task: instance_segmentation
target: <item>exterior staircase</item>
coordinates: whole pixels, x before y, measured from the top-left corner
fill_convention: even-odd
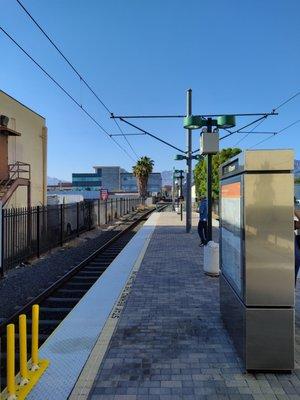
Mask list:
[[[23,186],[27,186],[28,202],[28,207],[30,207],[30,187],[31,171],[30,164],[18,161],[8,165],[8,178],[0,180],[0,200],[3,207],[11,197],[18,187]]]

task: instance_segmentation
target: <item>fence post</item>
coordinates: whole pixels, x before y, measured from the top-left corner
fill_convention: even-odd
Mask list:
[[[32,211],[32,207],[27,207],[27,246],[31,251],[32,245]]]
[[[63,219],[64,221],[63,214],[63,206],[65,205],[61,204],[60,205],[60,245],[63,246]]]
[[[97,200],[98,204],[97,203],[98,206],[98,226],[100,226],[100,199]]]
[[[105,223],[106,225],[108,221],[107,220],[108,215],[107,214],[107,210],[108,212],[107,207],[108,209],[107,202],[107,198],[105,201]]]
[[[79,237],[79,208],[80,204],[78,201],[76,204],[76,214],[77,230],[77,237]]]
[[[40,206],[37,206],[36,210],[37,214],[36,222],[37,246],[37,258],[41,257],[40,256]]]
[[[0,274],[2,278],[4,275],[4,210],[2,207],[2,203],[0,200]]]

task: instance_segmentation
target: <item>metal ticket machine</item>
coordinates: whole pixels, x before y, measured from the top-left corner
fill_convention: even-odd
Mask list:
[[[220,282],[220,305],[222,318],[244,363],[246,370],[294,370],[294,327],[295,323],[294,298],[295,275],[294,268],[294,234],[293,219],[294,177],[292,172],[294,163],[294,154],[292,150],[246,150],[220,166],[220,265],[221,269]]]

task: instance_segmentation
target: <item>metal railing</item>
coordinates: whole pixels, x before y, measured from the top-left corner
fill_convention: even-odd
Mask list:
[[[31,178],[31,167],[29,163],[25,163],[20,161],[15,161],[17,162],[8,165],[9,176],[11,180],[12,179],[22,178],[30,180]],[[28,175],[24,177],[23,174],[27,174]]]
[[[0,187],[3,189],[7,188],[15,179],[21,178],[29,180],[31,179],[31,168],[30,164],[19,161],[17,161],[14,163],[8,164],[8,178],[6,179],[2,179],[0,182]]]
[[[66,242],[78,236],[82,233],[90,230],[96,227],[105,225],[124,215],[137,209],[141,202],[140,198],[118,198],[105,201],[100,200],[86,201],[78,203],[56,205],[40,206],[25,208],[21,208],[3,209],[1,219],[2,233],[1,254],[2,258],[0,274],[3,276],[8,270],[12,269],[32,257],[38,257],[43,253],[57,246],[61,246]]]

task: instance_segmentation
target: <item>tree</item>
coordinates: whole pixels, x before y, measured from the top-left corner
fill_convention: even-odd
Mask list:
[[[132,167],[133,169],[133,174],[137,179],[137,184],[139,193],[143,200],[147,197],[147,189],[148,179],[151,172],[153,171],[154,161],[149,158],[150,157],[144,156],[137,161],[137,164]]]
[[[213,156],[212,161],[212,195],[215,200],[219,198],[219,166],[230,158],[240,153],[242,149],[236,148],[227,148],[222,150]],[[207,177],[206,172],[206,159],[203,159],[196,164],[194,171],[194,179],[196,187],[196,195],[199,197],[206,194],[206,186],[207,182],[206,177]]]
[[[298,178],[295,178],[295,182],[296,184],[300,184],[300,177],[296,177]]]

